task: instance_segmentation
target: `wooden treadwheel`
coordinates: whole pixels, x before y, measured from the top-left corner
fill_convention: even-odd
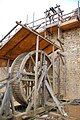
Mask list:
[[[24,53],[18,56],[14,61],[11,67],[11,71],[12,77],[17,77],[15,76],[19,77],[12,83],[13,95],[16,101],[20,103],[20,104],[27,105],[29,101],[29,96],[33,90],[34,85],[35,81],[35,65],[36,51],[33,51],[29,53]],[[43,65],[45,60],[47,64],[47,67],[48,75],[51,76],[50,74],[52,74],[51,70],[52,68],[52,64],[50,59],[48,55],[42,51],[39,51],[38,54],[38,79],[39,79],[43,71]]]

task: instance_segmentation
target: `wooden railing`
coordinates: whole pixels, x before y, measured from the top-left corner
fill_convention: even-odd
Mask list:
[[[48,25],[52,24],[54,27],[54,25],[58,25],[58,20],[62,23],[63,22],[69,21],[71,19],[75,19],[73,18],[79,17],[80,13],[78,13],[80,11],[77,9],[75,10],[72,11],[72,12],[65,14],[64,14],[60,16],[59,17],[58,19],[58,16],[58,15],[52,16],[53,18],[50,22],[49,18],[46,19],[45,17],[35,20],[29,23],[25,23],[24,25],[29,27],[35,30],[46,29],[44,28],[49,26]],[[5,35],[0,41],[2,43],[3,43],[2,47],[8,40],[9,42],[9,40],[21,27],[17,25],[14,25],[16,26],[12,28],[8,33],[8,34]],[[77,14],[76,15],[76,10],[77,10]]]

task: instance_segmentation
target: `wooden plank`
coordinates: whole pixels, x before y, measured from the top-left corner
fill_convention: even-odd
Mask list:
[[[50,54],[53,50],[53,46],[49,45],[51,46],[49,46],[44,49],[43,50],[48,54]]]
[[[32,33],[30,36],[27,37],[27,38],[23,39],[23,41],[20,42],[18,45],[14,47],[14,48],[8,52],[6,56],[12,59],[16,58],[19,54],[21,54],[22,52],[29,52],[33,50],[35,50],[35,38],[36,38],[36,36],[34,36]],[[49,43],[47,41],[41,40],[41,42],[40,42],[40,49],[43,49],[48,46],[47,45],[49,45]],[[49,49],[49,51],[47,50],[49,52],[51,49]],[[53,46],[50,44],[50,46]],[[32,46],[32,49],[31,49]],[[55,48],[56,49],[56,47]],[[47,49],[47,48],[46,49]]]
[[[27,112],[19,113],[15,114],[14,117],[15,118],[17,119],[15,120],[18,120],[20,118],[24,118],[24,115],[26,119],[29,118],[34,117],[34,111],[32,110],[31,109],[27,115]],[[45,108],[43,107],[39,107],[36,112],[37,115],[42,113],[45,112]]]
[[[61,114],[59,114],[54,112],[50,112],[49,115],[55,117],[61,117]]]
[[[0,51],[0,57],[5,56],[3,55],[7,55],[5,54],[10,50],[17,44],[26,37],[29,33],[29,31],[25,30],[27,29],[21,28],[8,42],[4,45],[5,46],[1,48]]]
[[[22,53],[23,52],[28,52],[31,46],[32,46],[36,43],[35,42],[36,35],[35,38],[33,34],[30,34],[29,36],[24,39],[16,46],[10,51],[8,52],[6,56],[10,57],[10,55],[12,59],[13,58],[18,55]]]
[[[72,19],[70,20],[60,24],[60,28],[65,31],[68,30],[76,28],[79,28],[80,26],[80,21],[79,21],[75,18],[76,19]]]
[[[24,52],[30,52],[32,50],[35,50],[35,45],[36,41],[35,43],[36,37],[38,34],[40,38],[41,43],[40,41],[40,49],[44,50],[43,49],[45,48],[47,49],[45,49],[46,53],[50,53],[52,52],[51,47],[51,45],[54,45],[55,50],[59,48],[57,45],[56,45],[51,41],[47,39],[42,36],[37,32],[31,29],[26,27],[23,25],[22,24],[22,28],[8,41],[0,50],[0,56],[1,58],[5,56],[6,57],[10,59],[10,60],[14,60],[18,55]],[[49,44],[50,44],[50,48],[48,48],[50,49],[46,48],[48,45]],[[32,49],[31,48],[32,46]]]
[[[38,32],[34,30],[29,27],[25,26],[19,22],[15,22],[24,28],[29,30],[30,32],[31,30],[31,34],[32,33],[37,36],[38,36],[42,39],[46,41],[52,45],[54,44],[52,41],[40,35],[39,32]]]
[[[54,47],[53,45],[53,50],[52,57],[52,61],[53,65],[52,63],[53,69],[53,77],[52,75],[53,79],[53,91],[55,87],[54,85],[55,81],[54,72]]]
[[[45,49],[44,48],[48,45],[52,45],[48,43],[48,42],[41,39],[40,38],[39,46],[39,50]],[[32,46],[31,50],[34,50],[35,49],[35,45],[33,46]]]

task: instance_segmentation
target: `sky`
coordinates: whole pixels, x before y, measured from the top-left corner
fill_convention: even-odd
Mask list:
[[[0,0],[0,38],[1,40],[2,36],[4,36],[17,24],[14,22],[19,21],[23,21],[23,23],[25,23],[27,18],[27,13],[28,15],[28,22],[32,21],[33,19],[33,13],[35,13],[34,19],[40,18],[44,16],[44,11],[50,7],[54,7],[56,4],[60,4],[62,9],[66,12],[70,12],[74,9],[78,7],[77,6],[78,0]]]

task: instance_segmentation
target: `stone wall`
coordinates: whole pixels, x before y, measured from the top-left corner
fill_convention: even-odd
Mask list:
[[[64,46],[65,56],[66,62],[65,67],[66,65],[65,69],[66,67],[66,98],[71,99],[75,99],[80,98],[80,28],[77,29],[68,31],[63,33]]]
[[[65,65],[63,65],[61,59],[60,62],[60,96],[61,96],[65,99],[80,99],[80,28],[77,28],[79,29],[70,30],[66,32],[63,32],[62,35],[61,41],[65,42],[64,43],[64,53],[65,57],[63,59],[65,63]],[[55,40],[57,39],[57,35],[54,34],[53,39]]]

